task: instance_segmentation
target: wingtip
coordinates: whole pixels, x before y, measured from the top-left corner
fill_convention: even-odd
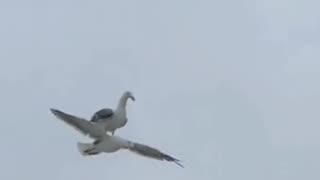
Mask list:
[[[180,163],[175,161],[176,164],[182,168],[185,168],[183,167],[185,166]]]
[[[51,113],[56,116],[59,117],[64,114],[63,112],[59,110],[54,108],[50,108]]]
[[[48,109],[52,112],[51,113],[55,114],[60,111],[54,108],[50,108]]]
[[[182,165],[180,160],[176,159],[173,161],[173,162],[182,168],[184,168],[184,165]]]
[[[167,155],[165,159],[165,160],[173,162],[182,168],[183,168],[185,167],[181,164],[181,160],[175,158],[168,155]]]

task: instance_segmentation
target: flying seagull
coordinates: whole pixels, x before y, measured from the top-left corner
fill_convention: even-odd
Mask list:
[[[114,110],[110,108],[103,108],[93,114],[90,121],[93,122],[97,123],[104,127],[106,132],[111,132],[112,135],[114,135],[116,129],[120,128],[126,125],[127,121],[126,108],[127,100],[130,99],[135,102],[135,98],[131,92],[127,91],[123,93],[123,94],[120,98],[117,106],[115,110]]]
[[[181,167],[183,167],[179,160],[156,149],[152,147],[142,144],[131,141],[125,139],[115,135],[111,136],[105,133],[105,129],[98,124],[76,116],[68,114],[56,109],[50,108],[51,112],[58,118],[82,133],[82,134],[87,135],[93,139],[94,139],[94,143],[84,143],[78,142],[77,145],[78,149],[82,155],[87,156],[92,155],[96,155],[103,152],[108,153],[116,152],[121,149],[126,149],[143,156],[151,158],[160,160],[164,160],[175,163]]]

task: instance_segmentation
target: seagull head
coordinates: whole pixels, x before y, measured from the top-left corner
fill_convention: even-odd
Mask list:
[[[128,91],[127,90],[124,94],[125,97],[128,98],[129,98],[133,101],[135,101],[135,97],[134,97],[132,92]]]

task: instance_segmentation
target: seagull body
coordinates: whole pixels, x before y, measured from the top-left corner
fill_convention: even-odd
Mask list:
[[[127,121],[128,121],[127,116],[126,110],[126,106],[128,99],[135,101],[135,99],[131,92],[127,91],[126,91],[120,98],[117,106],[115,110],[109,108],[105,108],[101,109],[93,114],[90,121],[98,124],[104,127],[106,132],[111,132],[113,136],[116,130],[126,125]]]
[[[95,122],[85,120],[85,119],[68,114],[56,109],[50,109],[53,114],[59,119],[63,121],[73,127],[79,131],[83,134],[88,136],[95,140],[93,143],[84,143],[78,142],[77,145],[78,149],[82,155],[87,156],[92,155],[96,155],[103,152],[108,153],[116,152],[121,149],[126,149],[136,153],[143,156],[155,159],[161,160],[165,160],[171,162],[173,162],[182,167],[179,160],[156,149],[152,147],[142,144],[131,141],[125,139],[115,135],[111,136],[105,133],[105,128]]]

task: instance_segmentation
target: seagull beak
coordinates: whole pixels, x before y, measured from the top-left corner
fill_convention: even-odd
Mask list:
[[[131,101],[135,101],[135,97],[131,95],[130,98],[133,100]]]

